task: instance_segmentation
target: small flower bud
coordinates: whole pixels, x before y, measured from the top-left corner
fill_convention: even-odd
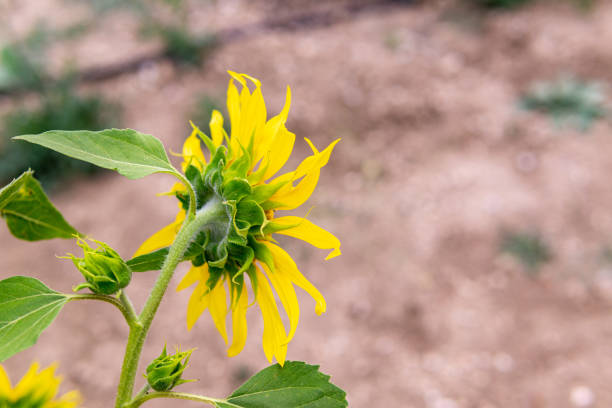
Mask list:
[[[172,355],[167,354],[165,345],[161,355],[152,361],[150,365],[146,369],[145,377],[152,389],[162,392],[171,390],[176,386],[194,380],[185,380],[181,379],[181,375],[186,367],[193,350],[182,352],[177,349],[176,353]]]
[[[92,240],[100,246],[94,249],[89,246],[86,241],[79,238],[76,244],[83,249],[84,254],[83,258],[78,258],[71,254],[68,254],[77,268],[82,274],[87,282],[81,284],[73,289],[76,291],[87,288],[98,294],[103,294],[110,295],[115,293],[127,286],[130,282],[132,273],[130,268],[116,252],[106,244],[100,241]]]

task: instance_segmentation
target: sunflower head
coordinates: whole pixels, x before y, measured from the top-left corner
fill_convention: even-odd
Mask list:
[[[187,315],[187,324],[190,329],[205,309],[209,309],[218,330],[227,343],[226,314],[232,313],[234,338],[227,354],[235,355],[242,351],[246,338],[246,310],[248,306],[247,276],[255,299],[261,309],[264,320],[263,348],[269,360],[275,357],[282,364],[285,358],[287,344],[295,333],[299,312],[293,284],[303,288],[315,298],[317,314],[325,312],[325,302],[322,296],[301,274],[288,254],[276,244],[272,234],[283,234],[304,240],[319,248],[333,250],[326,259],[339,255],[340,243],[336,237],[306,219],[294,216],[277,217],[277,211],[295,209],[307,200],[315,189],[322,167],[326,165],[337,140],[320,152],[307,138],[312,153],[293,171],[276,175],[289,159],[296,136],[285,127],[292,94],[288,88],[285,106],[279,114],[268,119],[259,81],[247,75],[230,72],[227,104],[231,125],[231,135],[225,133],[222,114],[214,110],[210,123],[210,138],[192,123],[193,131],[183,145],[183,170],[196,196],[196,217],[201,213],[209,214],[213,208],[216,215],[194,238],[184,257],[192,262],[192,267],[179,286],[179,291],[198,282],[190,300]],[[175,221],[147,240],[136,253],[141,255],[171,244],[189,209],[190,196],[182,184],[176,184],[172,191],[179,201],[179,213]],[[288,315],[290,328],[287,334],[277,307],[272,288],[276,291]],[[240,92],[234,81],[241,86]],[[207,152],[202,151],[203,143]]]
[[[74,391],[69,392],[60,397],[57,397],[59,386],[62,378],[55,376],[56,365],[53,365],[40,371],[38,363],[33,363],[30,367],[28,371],[15,387],[12,387],[10,380],[1,364],[0,367],[0,407],[5,408],[76,408],[80,403],[81,399],[79,393]]]

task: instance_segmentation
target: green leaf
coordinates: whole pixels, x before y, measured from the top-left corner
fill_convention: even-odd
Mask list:
[[[142,255],[135,257],[131,259],[126,262],[132,271],[133,272],[144,272],[156,270],[161,270],[164,262],[169,252],[169,246],[161,249]]]
[[[0,281],[0,362],[25,349],[35,344],[42,331],[53,321],[61,309],[69,299],[66,295],[61,294],[50,289],[36,279],[28,277],[17,276]]]
[[[346,399],[346,393],[328,381],[330,377],[318,371],[319,367],[296,361],[287,361],[283,367],[276,365],[268,367],[251,378],[224,401],[216,402],[215,405],[219,408],[294,408],[298,407],[307,408],[343,408],[348,406]]]
[[[64,218],[48,199],[39,183],[33,176],[32,171],[27,171],[0,191],[0,216],[4,218],[11,233],[18,238],[29,241],[57,238],[73,238],[78,233]]]
[[[165,247],[158,250],[132,258],[126,262],[132,271],[133,272],[143,272],[161,270],[162,267],[169,252],[169,247]],[[191,260],[203,252],[203,247],[194,241],[190,245],[183,255],[181,261]]]
[[[65,155],[91,163],[101,167],[117,171],[128,178],[137,179],[158,172],[176,174],[177,172],[169,161],[162,143],[153,136],[128,129],[109,129],[100,131],[69,131],[55,130],[33,135],[25,135],[14,137],[13,139],[23,140],[49,148]]]
[[[23,186],[25,181],[28,177],[32,177],[33,172],[30,170],[28,170],[15,179],[9,184],[0,190],[0,210],[6,206],[14,198],[19,194],[19,189]]]

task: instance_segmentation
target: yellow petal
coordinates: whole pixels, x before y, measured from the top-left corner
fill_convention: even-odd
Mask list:
[[[272,182],[288,179],[297,180],[302,178],[295,187],[290,183],[283,187],[268,200],[279,204],[274,209],[281,210],[288,210],[296,208],[305,202],[312,194],[317,185],[320,173],[320,169],[328,163],[331,154],[335,146],[341,140],[338,139],[333,142],[325,149],[320,153],[310,141],[306,139],[315,154],[306,158],[302,162],[294,172],[288,173],[276,178]]]
[[[229,148],[233,151],[237,149],[239,150],[238,135],[238,130],[240,123],[241,116],[240,107],[240,97],[237,89],[234,84],[233,79],[230,79],[228,87],[227,96],[227,107],[230,119],[231,128],[230,143]]]
[[[0,400],[9,396],[12,392],[12,386],[9,378],[3,366],[1,364],[0,366]]]
[[[223,127],[224,120],[222,114],[217,110],[213,110],[209,124],[210,129],[213,143],[216,147],[220,146],[223,142],[225,131]]]
[[[307,292],[316,302],[315,312],[319,315],[326,312],[326,303],[324,298],[320,292],[300,273],[295,263],[288,253],[278,246],[268,242],[264,242],[273,254],[276,269],[288,275],[293,283]]]
[[[277,133],[269,149],[269,162],[263,179],[267,180],[279,171],[285,164],[289,158],[293,149],[295,138],[295,134],[287,130],[283,124]]]
[[[57,408],[76,408],[82,401],[81,394],[77,391],[70,391],[62,396],[58,402]],[[51,408],[53,407],[48,407]]]
[[[263,129],[261,138],[258,141],[257,145],[255,145],[254,162],[255,164],[261,159],[269,154],[271,149],[275,148],[276,143],[283,140],[278,138],[279,130],[283,127],[286,122],[291,103],[291,91],[289,87],[287,87],[287,91],[285,104],[281,112],[266,122]],[[271,172],[269,177],[275,173]]]
[[[246,315],[248,307],[248,292],[245,284],[243,283],[240,296],[233,308],[232,313],[232,324],[233,336],[232,343],[227,352],[229,357],[237,356],[243,349],[245,345],[247,337],[247,324]]]
[[[206,280],[201,280],[198,284],[192,293],[189,300],[187,310],[187,324],[188,330],[191,330],[196,322],[204,311],[208,308],[209,304],[210,292],[206,284]]]
[[[176,182],[173,186],[170,191],[161,193],[158,193],[157,196],[170,196],[168,195],[174,196],[176,192],[186,192],[187,190],[184,184],[180,182]]]
[[[197,136],[197,128],[194,128],[191,134],[186,140],[183,145],[183,159],[182,168],[183,172],[186,170],[187,166],[191,164],[201,170],[206,162],[203,152],[201,148],[201,144],[200,140]]]
[[[185,211],[181,209],[177,215],[175,221],[160,230],[147,239],[133,255],[134,257],[149,253],[158,249],[170,246],[173,242],[185,218]]]
[[[338,238],[329,232],[306,219],[294,216],[286,216],[273,219],[272,223],[284,226],[294,226],[290,228],[281,230],[274,232],[303,240],[320,249],[334,249],[325,259],[328,260],[341,254],[340,249],[341,244]]]
[[[293,286],[291,280],[288,275],[281,270],[277,270],[271,271],[265,263],[261,263],[261,266],[266,273],[284,307],[290,322],[290,331],[288,337],[287,342],[291,341],[296,331],[300,313],[298,300]]]
[[[321,169],[323,167],[327,164],[335,146],[342,139],[337,139],[325,148],[322,152],[318,152],[316,148],[308,138],[304,138],[309,145],[315,154],[305,159],[297,168],[294,176],[296,180],[297,179],[317,169]]]
[[[300,181],[297,186],[292,186],[288,184],[288,189],[281,188],[281,190],[273,195],[269,200],[278,204],[273,208],[277,210],[291,210],[300,206],[309,199],[315,189],[319,179],[320,174],[320,170],[317,169],[303,177]]]
[[[256,296],[262,315],[264,321],[263,344],[264,353],[271,364],[274,357],[282,367],[285,361],[287,350],[287,339],[284,326],[281,319],[272,291],[266,278],[261,271],[257,268],[257,287]]]
[[[222,336],[226,344],[228,343],[228,339],[226,326],[227,304],[226,292],[223,279],[220,279],[210,293],[210,300],[209,311],[217,329]]]
[[[192,265],[188,272],[185,275],[179,284],[176,289],[177,292],[181,291],[189,287],[201,279],[202,273],[201,269],[205,269],[208,270],[208,266],[209,265],[205,264],[199,267],[196,267]]]

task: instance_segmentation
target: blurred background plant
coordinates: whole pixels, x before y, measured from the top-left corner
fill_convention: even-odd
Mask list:
[[[472,4],[481,7],[489,9],[513,9],[527,4],[534,3],[538,2],[538,0],[470,0]],[[572,3],[582,9],[587,10],[594,6],[595,0],[565,0]]]
[[[571,126],[582,131],[588,130],[596,120],[606,117],[607,111],[605,106],[606,98],[602,84],[598,82],[582,80],[571,76],[564,75],[555,80],[538,82],[533,85],[530,90],[523,95],[520,102],[522,107],[527,110],[540,112],[551,116],[557,126]]]
[[[201,94],[196,99],[196,101],[187,118],[186,119],[186,123],[190,120],[202,130],[206,133],[209,132],[209,124],[213,110],[217,110],[221,112],[224,118],[229,118],[223,103],[220,101],[224,100],[220,97],[213,96],[209,94]],[[230,131],[229,120],[225,120],[223,126],[228,135]]]
[[[501,250],[502,252],[510,255],[520,263],[528,274],[533,275],[538,273],[542,265],[551,260],[551,252],[549,246],[538,233],[530,232],[506,232],[502,235]]]
[[[59,73],[52,73],[47,62],[48,53],[53,47],[74,39],[92,29],[107,15],[125,10],[136,17],[139,36],[145,41],[160,41],[161,49],[156,53],[161,58],[167,58],[175,65],[188,68],[200,66],[216,45],[215,36],[207,33],[192,33],[187,23],[187,10],[183,0],[142,1],[138,0],[88,0],[90,18],[61,29],[47,27],[44,23],[38,24],[26,35],[21,38],[12,38],[0,49],[0,95],[15,97],[14,108],[2,117],[0,144],[0,183],[6,183],[29,167],[36,171],[37,177],[48,188],[52,188],[70,175],[89,175],[98,170],[94,167],[33,145],[9,142],[10,137],[21,134],[38,133],[53,129],[72,130],[80,129],[93,130],[119,126],[122,108],[118,102],[112,102],[98,94],[82,95],[78,89],[78,82],[87,76],[72,65],[70,58],[66,61],[64,70]],[[220,106],[210,98],[200,98],[193,116],[198,124],[207,126],[210,112]],[[25,107],[24,93],[34,97],[34,102]],[[16,37],[13,32],[5,37]]]
[[[53,78],[46,63],[48,51],[55,42],[72,39],[84,29],[80,24],[63,30],[53,31],[42,25],[36,27],[22,39],[16,39],[3,47],[0,56],[0,92],[14,93],[15,102],[12,109],[2,117],[0,145],[0,183],[6,183],[27,169],[32,168],[46,188],[55,188],[62,180],[80,174],[92,174],[98,170],[93,166],[26,143],[11,142],[10,138],[18,134],[38,133],[53,129],[72,130],[82,129],[97,130],[118,125],[121,111],[118,104],[110,102],[98,95],[83,96],[78,92],[75,78],[70,69],[66,69],[58,78]],[[33,103],[26,107],[26,98],[21,95],[28,92],[34,96]]]

